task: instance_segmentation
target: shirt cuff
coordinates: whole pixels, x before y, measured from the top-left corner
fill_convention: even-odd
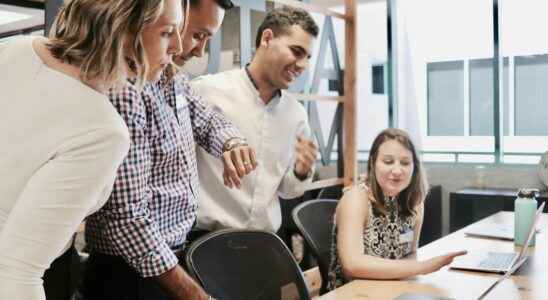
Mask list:
[[[306,175],[302,178],[298,175],[296,173],[294,169],[293,170],[293,174],[297,180],[301,181],[302,182],[307,181],[305,180],[311,179],[314,173],[314,170],[311,168]]]
[[[229,127],[222,129],[219,133],[217,139],[216,138],[213,142],[212,147],[213,152],[211,154],[219,158],[222,156],[222,152],[223,146],[228,140],[232,138],[236,138],[245,139],[241,133],[234,127]]]
[[[178,264],[178,259],[171,249],[164,243],[162,243],[159,249],[150,253],[143,257],[136,259],[130,260],[130,263],[135,270],[144,278],[149,277],[153,277],[158,276],[166,272],[174,267]]]
[[[288,175],[287,176],[286,180],[288,180],[289,185],[295,187],[295,192],[299,195],[303,195],[306,190],[307,186],[312,182],[314,172],[314,168],[311,168],[307,175],[307,177],[303,180],[302,180],[297,177],[293,168],[292,167]]]

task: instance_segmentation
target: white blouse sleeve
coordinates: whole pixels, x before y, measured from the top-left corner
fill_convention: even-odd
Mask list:
[[[0,233],[0,299],[44,299],[41,276],[63,249],[83,219],[94,209],[103,204],[107,199],[118,167],[127,153],[129,145],[129,138],[127,130],[121,130],[122,126],[113,128],[97,129],[69,139],[58,148],[55,154],[32,175],[13,206]]]

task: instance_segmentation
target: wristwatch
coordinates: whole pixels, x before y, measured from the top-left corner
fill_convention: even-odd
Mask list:
[[[248,145],[244,138],[234,137],[229,139],[223,144],[222,151],[223,153],[229,151],[230,151],[239,146],[243,146]]]

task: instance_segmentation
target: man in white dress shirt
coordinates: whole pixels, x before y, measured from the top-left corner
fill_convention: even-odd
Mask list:
[[[303,194],[306,186],[312,179],[317,152],[317,148],[312,140],[306,112],[302,105],[284,91],[308,67],[313,40],[317,37],[318,27],[308,13],[301,9],[285,7],[270,11],[259,28],[256,41],[256,52],[251,62],[244,68],[201,77],[192,82],[193,88],[216,109],[224,113],[242,133],[251,147],[255,150],[255,154],[243,158],[243,165],[247,168],[256,168],[252,176],[247,176],[239,182],[231,182],[230,178],[222,175],[223,164],[201,148],[197,149],[198,168],[201,184],[198,209],[198,221],[190,239],[195,239],[207,232],[225,228],[261,229],[276,232],[281,227],[281,213],[278,195],[284,198],[294,198]]]

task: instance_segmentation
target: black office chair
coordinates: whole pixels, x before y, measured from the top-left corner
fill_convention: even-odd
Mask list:
[[[208,293],[219,300],[255,300],[300,299],[309,300],[310,296],[302,273],[293,257],[281,239],[274,234],[266,231],[246,230],[232,230],[228,229],[211,233],[199,239],[190,245],[185,258],[188,269]]]
[[[323,188],[318,192],[317,199],[338,199],[342,198],[343,192],[343,185],[333,185],[335,186],[330,186]]]
[[[330,199],[318,199],[308,201],[301,204],[294,209],[292,214],[295,223],[303,236],[313,255],[318,263],[322,280],[322,285],[320,291],[320,295],[326,292],[330,259],[331,241],[331,237],[333,222],[333,216],[335,212],[338,201]]]

